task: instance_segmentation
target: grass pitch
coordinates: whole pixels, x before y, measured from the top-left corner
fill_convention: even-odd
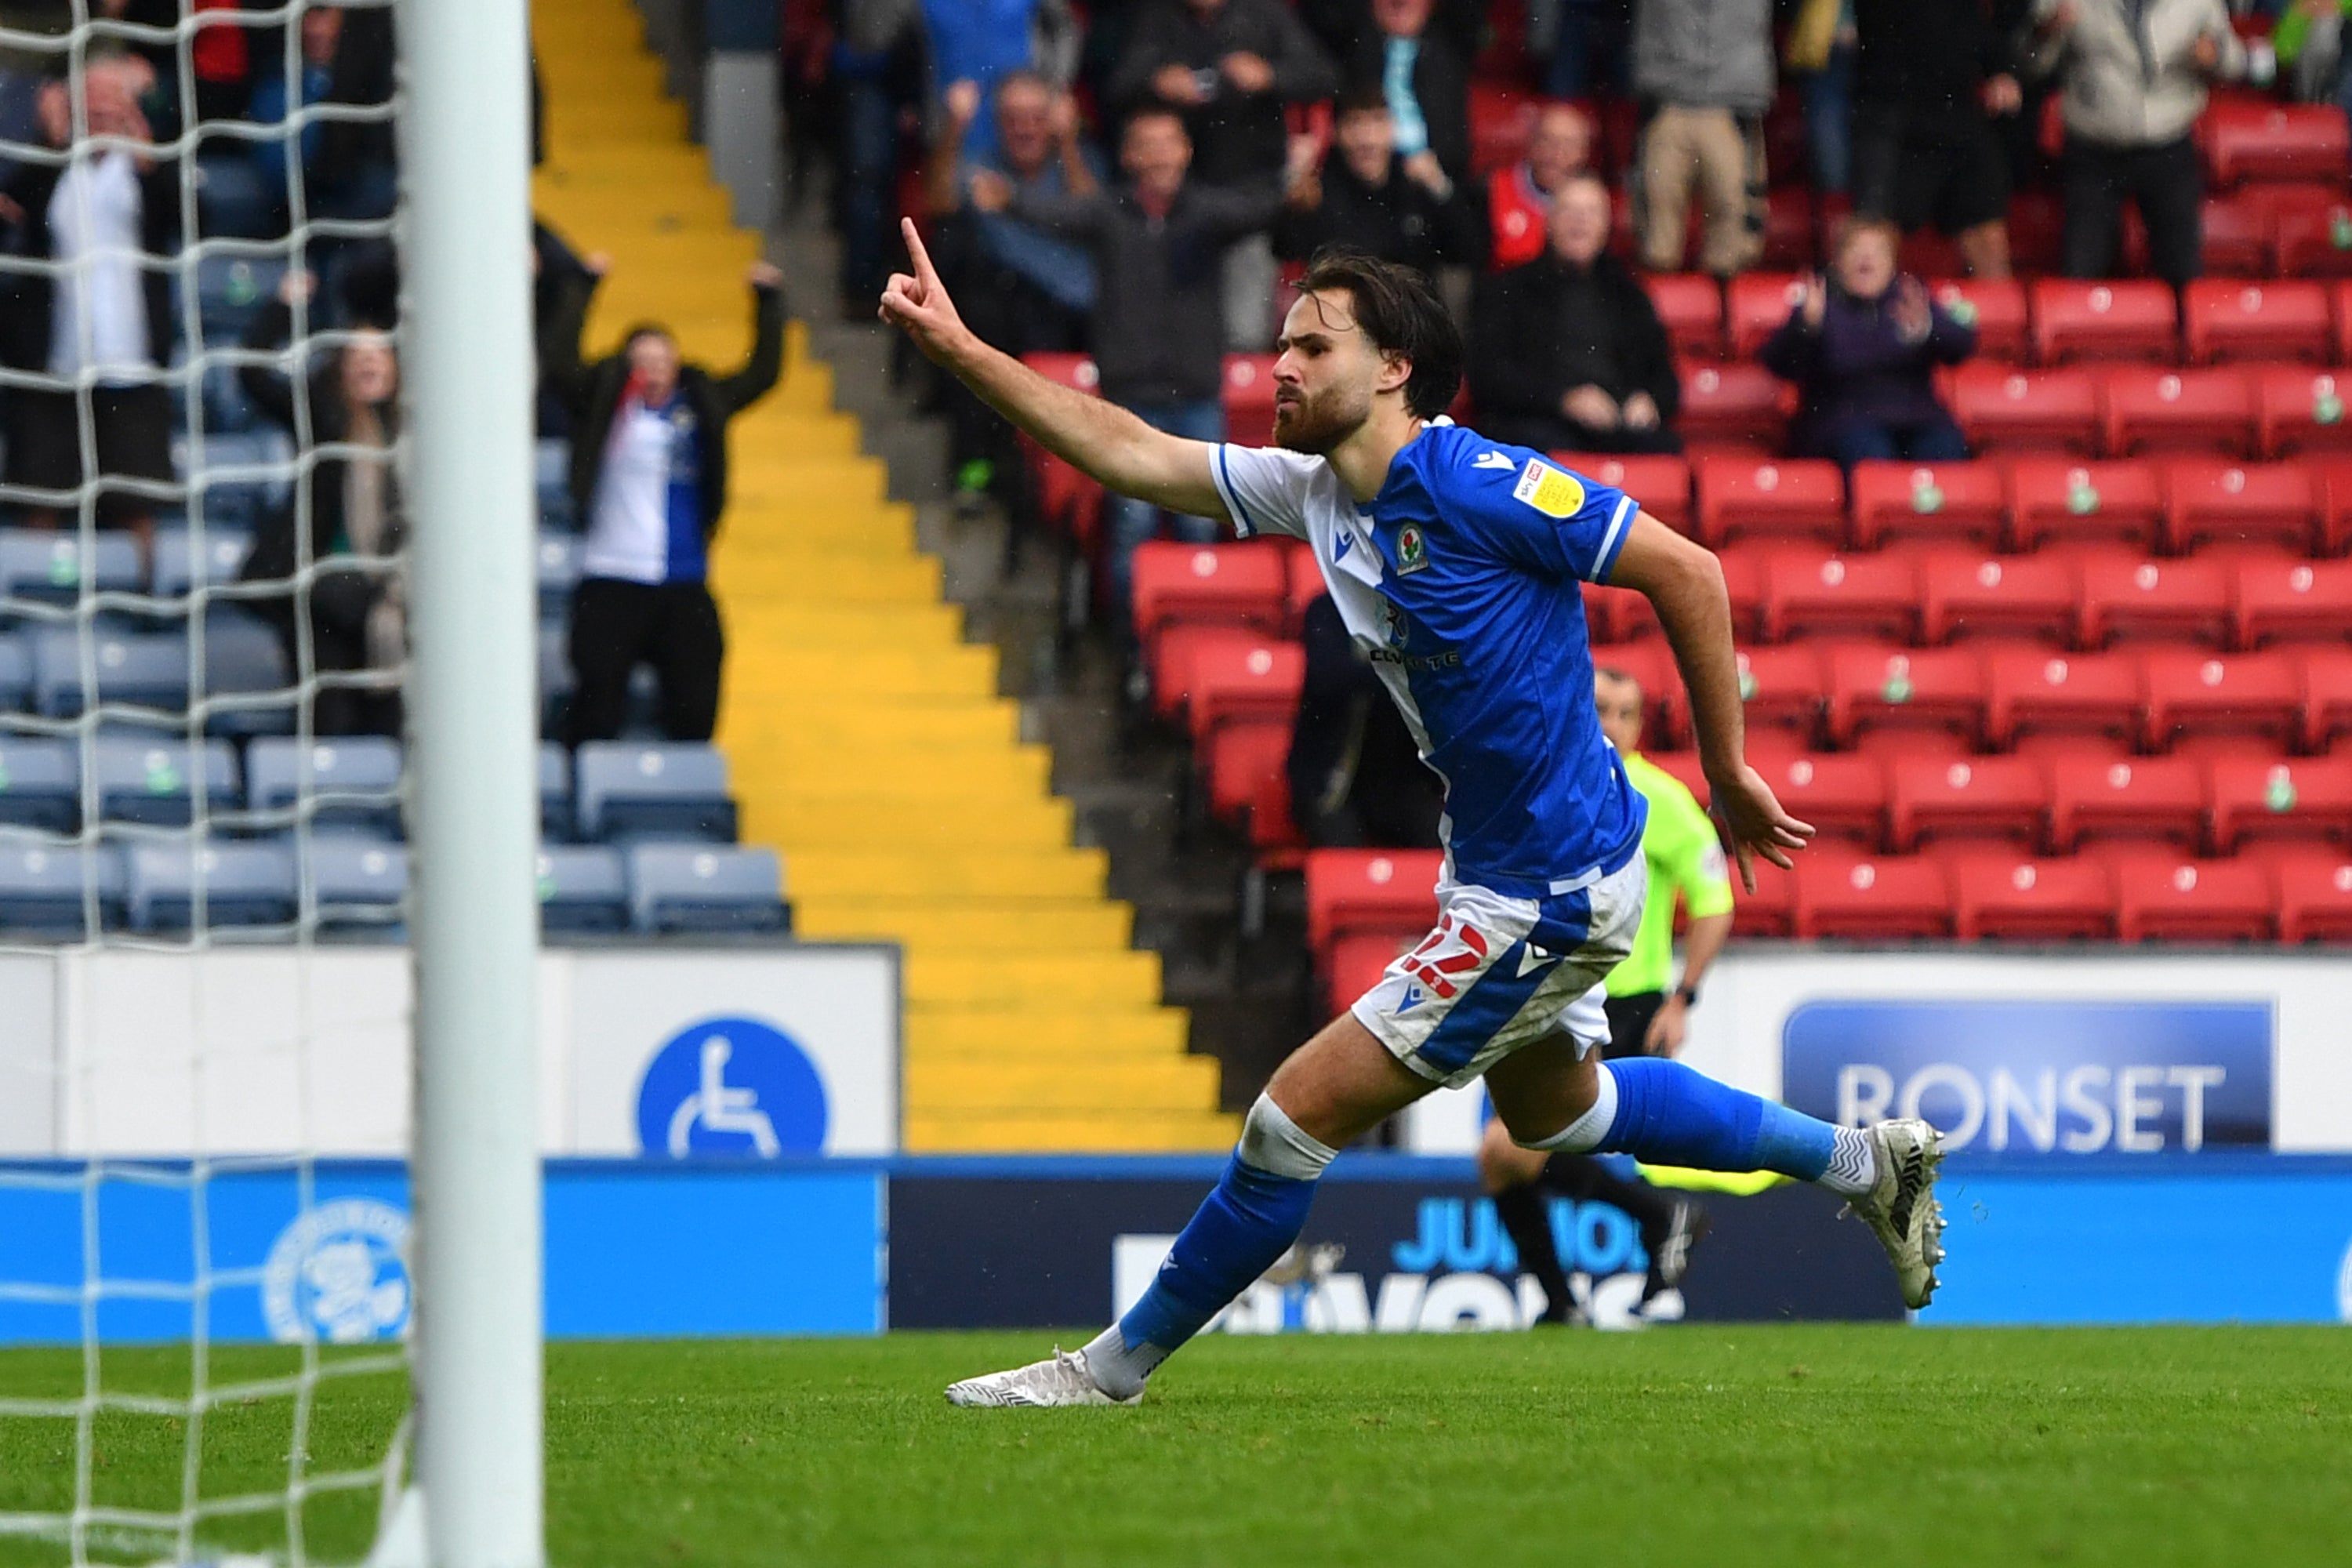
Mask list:
[[[1759,1326],[1466,1337],[1208,1339],[1170,1364],[1139,1410],[952,1411],[939,1392],[951,1378],[1043,1353],[1045,1334],[900,1335],[879,1341],[555,1345],[549,1355],[549,1505],[551,1556],[557,1565],[984,1564],[1643,1563],[1763,1568],[1900,1563],[2338,1564],[2352,1562],[2352,1332],[2323,1329],[1977,1331]],[[110,1417],[99,1431],[99,1501],[167,1502],[180,1490],[182,1435],[167,1419]],[[216,1415],[205,1441],[205,1490],[266,1489],[284,1474],[289,1413],[270,1404]],[[71,1479],[69,1425],[0,1418],[0,1510],[58,1506]],[[398,1413],[396,1380],[339,1384],[323,1402],[310,1447],[321,1464],[362,1459]],[[52,1392],[79,1380],[77,1354],[0,1352],[0,1395]],[[354,1557],[373,1507],[356,1499],[314,1503],[308,1519],[314,1554]],[[164,1387],[185,1371],[164,1352],[110,1352],[110,1384]],[[224,1521],[207,1540],[251,1548],[283,1541],[276,1520]],[[0,1542],[5,1565],[62,1561],[55,1546]]]

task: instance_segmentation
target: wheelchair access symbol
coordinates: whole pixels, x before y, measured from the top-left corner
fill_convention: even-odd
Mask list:
[[[679,1158],[707,1154],[747,1154],[764,1159],[822,1152],[829,1112],[822,1079],[805,1052],[791,1037],[766,1022],[739,1017],[703,1020],[681,1031],[659,1047],[646,1068],[637,1096],[637,1127],[641,1152]]]

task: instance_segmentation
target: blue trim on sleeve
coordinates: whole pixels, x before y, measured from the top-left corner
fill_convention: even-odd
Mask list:
[[[1238,537],[1246,539],[1256,535],[1260,531],[1241,501],[1231,481],[1227,462],[1228,444],[1219,443],[1214,449],[1215,457],[1213,477],[1221,496],[1231,511]]]
[[[1621,495],[1620,501],[1596,553],[1592,570],[1587,579],[1597,584],[1606,584],[1630,530],[1630,524],[1639,509],[1633,497]]]

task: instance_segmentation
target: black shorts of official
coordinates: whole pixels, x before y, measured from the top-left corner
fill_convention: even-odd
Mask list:
[[[100,479],[130,479],[166,484],[173,483],[171,394],[163,384],[93,388],[89,393],[90,429]],[[76,394],[13,388],[6,398],[7,477],[10,484],[63,492],[84,484],[79,404]],[[114,527],[153,512],[165,502],[152,496],[107,486],[100,493],[98,521]],[[69,514],[75,510],[69,502],[57,505],[58,512]]]
[[[1937,126],[1932,134],[1906,133],[1899,124],[1882,121],[1865,121],[1857,117],[1853,152],[1853,191],[1856,214],[1889,218],[1906,233],[1929,226],[1950,237],[2005,217],[2011,193],[2007,156],[1990,125],[1977,116]]]
[[[1603,1054],[1604,1060],[1646,1055],[1645,1043],[1650,1025],[1662,1005],[1665,995],[1661,990],[1605,998],[1604,1010],[1612,1038]]]

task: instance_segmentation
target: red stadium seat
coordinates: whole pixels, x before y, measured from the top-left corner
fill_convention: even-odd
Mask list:
[[[1748,363],[1711,364],[1685,363],[1680,366],[1681,401],[1676,425],[1685,442],[1694,446],[1716,444],[1778,448],[1795,402],[1795,391],[1759,365]]]
[[[1255,867],[1265,869],[1295,869],[1302,865],[1306,843],[1294,820],[1286,769],[1280,766],[1261,773],[1248,813],[1247,825]]]
[[[1267,778],[1284,773],[1294,726],[1289,721],[1254,720],[1229,723],[1217,730],[1208,743],[1205,769],[1211,814],[1220,822],[1242,824],[1261,799]]]
[[[1804,279],[1797,274],[1754,271],[1735,276],[1727,286],[1725,320],[1732,359],[1744,361],[1755,358],[1764,342],[1785,324],[1802,297]]]
[[[2235,854],[2241,846],[2252,840],[2352,843],[2352,758],[2288,758],[2242,755],[2208,758],[2207,800],[2211,847],[2218,855]]]
[[[1240,446],[1265,446],[1271,444],[1275,413],[1276,383],[1272,373],[1276,356],[1269,354],[1229,354],[1224,357],[1222,397],[1227,426],[1226,439]]]
[[[1747,724],[1751,732],[1770,728],[1788,731],[1808,745],[1817,733],[1825,700],[1825,682],[1817,648],[1803,647],[1742,648],[1736,656]]]
[[[1774,539],[1813,538],[1833,545],[1843,541],[1846,532],[1844,480],[1835,463],[1815,460],[1754,460],[1730,456],[1701,457],[1695,465],[1697,525],[1695,537],[1714,548],[1743,535]]]
[[[2298,361],[2321,364],[2329,363],[2331,319],[2326,289],[2317,282],[2280,281],[2260,282],[2206,279],[2189,283],[2185,291],[2185,338],[2189,363],[2206,364],[2244,360]]]
[[[1808,269],[1815,266],[1814,216],[1810,194],[1801,186],[1781,184],[1773,187],[1768,193],[1763,250],[1758,265],[1775,269]]]
[[[2338,280],[2327,285],[2331,316],[2332,360],[2337,363],[2352,363],[2352,280]]]
[[[1644,742],[1666,747],[1680,745],[1685,732],[1682,682],[1670,647],[1660,637],[1633,643],[1596,645],[1590,650],[1594,671],[1609,669],[1631,678],[1641,687],[1644,700]]]
[[[2054,192],[2029,191],[2016,194],[2011,198],[2008,217],[2012,264],[2018,271],[2028,276],[2062,271],[2063,214],[2062,204]],[[2018,324],[2021,332],[2022,314]]]
[[[1949,407],[1977,452],[2071,452],[2088,457],[2095,453],[2099,437],[2100,410],[2097,380],[2092,372],[2079,368],[2023,371],[1995,363],[1973,363],[1961,364],[1951,374]]]
[[[1699,756],[1694,750],[1653,750],[1645,744],[1641,753],[1644,759],[1685,785],[1703,807],[1710,801],[1711,794]]]
[[[2157,638],[2170,641],[2194,641],[2217,648],[2227,645],[2231,584],[2228,568],[2220,561],[2194,559],[2156,560],[2100,556],[2084,559],[2080,569],[2082,590],[2080,644],[2092,649],[2126,638]]]
[[[1952,911],[1949,891],[1940,863],[1926,857],[1856,858],[1817,849],[1796,857],[1795,930],[1801,937],[1873,941],[1942,938],[1952,932]]]
[[[2040,841],[2046,812],[2047,784],[2040,763],[2010,755],[1961,759],[1925,757],[1894,759],[1889,764],[1890,843],[1899,850],[1908,850],[1920,843],[1947,838],[1997,839],[2029,845]]]
[[[1104,492],[1100,485],[1024,435],[1018,439],[1030,475],[1040,519],[1076,540],[1082,549],[1089,549],[1099,531]],[[1099,388],[1099,374],[1091,357],[1074,353],[1028,353],[1022,362],[1054,382],[1093,395]]]
[[[2207,942],[2270,940],[2277,923],[2270,875],[2252,860],[2198,860],[2125,849],[2106,857],[2116,890],[2118,938],[2126,942],[2168,941]]]
[[[2203,544],[2277,544],[2299,553],[2311,550],[2322,500],[2309,470],[2304,466],[2278,463],[2247,465],[2209,458],[2181,458],[2162,463],[2159,477],[2166,499],[2165,544],[2171,552],[2185,552]]]
[[[2050,846],[2059,853],[2073,853],[2082,842],[2096,837],[2164,841],[2192,852],[2202,838],[2205,817],[2204,770],[2194,759],[2157,757],[2114,760],[2102,757],[2054,755],[2045,760],[2050,778]]]
[[[1922,227],[1904,235],[1899,245],[1897,263],[1900,271],[1925,278],[1950,277],[1965,270],[1965,259],[1955,239],[1931,227]]]
[[[2073,646],[2077,617],[2078,591],[2073,561],[2055,553],[2004,557],[1941,550],[1923,557],[1920,566],[1921,640],[1931,645],[1968,638],[2026,638],[2061,648]]]
[[[2181,649],[2158,648],[2147,651],[2143,666],[2147,704],[2146,742],[2151,750],[2165,749],[2179,736],[2263,736],[2282,749],[2294,738],[2304,709],[2301,660],[2285,652],[2206,655]]]
[[[1962,941],[2003,940],[2037,942],[2113,937],[2113,893],[2105,868],[2092,860],[2071,858],[2041,859],[2004,849],[1964,847],[1940,852],[1955,898],[1956,934]]]
[[[1678,354],[1699,359],[1720,359],[1725,348],[1724,305],[1720,283],[1706,274],[1645,274],[1641,280],[1666,331],[1671,346]]]
[[[1206,649],[1249,650],[1268,647],[1268,638],[1261,632],[1241,626],[1208,624],[1179,623],[1163,627],[1150,647],[1148,667],[1152,685],[1152,708],[1156,716],[1172,721],[1185,712],[1192,694],[1197,668]]]
[[[1736,923],[1742,937],[1786,938],[1796,935],[1796,875],[1759,858],[1755,866],[1757,887],[1753,893],[1736,888],[1737,906]],[[1801,862],[1811,855],[1798,857]]]
[[[1549,456],[1568,468],[1625,491],[1643,509],[1678,531],[1688,533],[1692,512],[1690,468],[1684,458],[1670,455],[1615,455],[1556,451]]]
[[[2340,172],[2333,186],[2313,189],[2306,199],[2275,204],[2272,222],[2273,270],[2285,278],[2333,278],[2352,276],[2352,204],[2345,200]]]
[[[2304,749],[2314,752],[2330,748],[2340,736],[2352,735],[2352,651],[2337,647],[2313,648],[2301,655]]]
[[[2306,464],[2317,488],[2319,502],[2318,553],[2326,556],[2340,556],[2352,547],[2352,458],[2337,456],[2316,456]]]
[[[1219,728],[1229,723],[1275,721],[1287,729],[1292,724],[1300,698],[1305,669],[1303,647],[1297,643],[1263,641],[1246,645],[1221,639],[1202,644],[1193,655],[1187,702],[1189,723],[1195,750],[1203,749]]]
[[[1537,115],[1536,107],[1521,90],[1488,79],[1473,79],[1468,95],[1472,174],[1478,178],[1524,160],[1532,139]]]
[[[1307,854],[1305,870],[1308,946],[1317,952],[1325,952],[1338,938],[1353,934],[1373,933],[1420,936],[1434,926],[1437,915],[1434,889],[1442,868],[1442,853],[1433,850],[1318,849]]]
[[[2117,542],[2152,550],[2162,537],[2164,515],[2161,491],[2152,467],[2141,462],[2080,462],[2042,458],[2021,458],[2008,467],[2008,492],[2011,546],[2021,551],[2033,551],[2050,540]]]
[[[2109,456],[2126,456],[2140,452],[2216,451],[2233,456],[2249,456],[2257,448],[2257,403],[2253,384],[2233,366],[2176,371],[2134,366],[2114,366],[2102,372],[2101,403],[2105,449]]]
[[[2002,473],[1995,464],[1978,462],[1920,464],[1873,460],[1855,464],[1849,479],[1852,540],[1856,549],[1872,550],[1895,538],[1964,542],[1988,549],[1996,548],[2005,533],[2005,500]]]
[[[1376,986],[1389,965],[1417,943],[1422,932],[1410,933],[1378,933],[1343,937],[1333,943],[1323,960],[1326,1006],[1335,1015]]]
[[[2136,739],[2141,729],[2141,682],[2137,659],[2123,655],[2056,655],[2035,650],[2002,649],[1987,654],[1987,728],[1990,743],[2005,750],[2033,735],[2102,736]]]
[[[2015,280],[1946,278],[1929,284],[1932,300],[1962,323],[1973,327],[1978,336],[1977,359],[2017,363],[2026,358],[2028,313],[2024,287]]]
[[[2214,279],[2252,278],[2265,276],[2270,270],[2273,223],[2268,205],[2249,193],[2241,192],[2206,197],[2202,205],[2201,253],[2203,272]]]
[[[2284,458],[2306,452],[2352,452],[2352,425],[2346,422],[2346,395],[2352,392],[2352,380],[2335,373],[2295,366],[2264,366],[2253,371],[2256,389],[2259,443],[2262,453],[2269,458]]]
[[[1767,641],[1780,642],[1810,635],[1877,636],[1902,642],[1914,640],[1918,610],[1918,562],[1908,552],[1829,553],[1801,546],[1788,546],[1768,556],[1764,600],[1764,631]]]
[[[1300,542],[1292,542],[1295,547],[1286,550],[1285,627],[1288,634],[1297,635],[1303,626],[1304,614],[1315,600],[1328,595],[1328,589],[1311,549]]]
[[[2232,598],[2235,647],[2251,649],[2276,642],[2302,641],[2340,644],[2352,625],[2352,562],[2252,559],[2236,563]]]
[[[1091,357],[1083,353],[1033,353],[1021,356],[1023,363],[1055,383],[1093,395],[1099,391],[1099,372]]]
[[[2201,142],[2214,184],[2226,188],[2249,180],[2342,180],[2347,161],[2347,122],[2343,111],[2332,106],[2216,100],[2208,110]]]
[[[1744,642],[1754,637],[1760,624],[1763,597],[1763,581],[1769,547],[1737,547],[1719,552],[1718,559],[1725,576],[1727,593],[1731,607],[1736,638]],[[1650,624],[1654,627],[1654,614]]]
[[[1135,630],[1149,652],[1161,630],[1175,623],[1243,626],[1277,637],[1284,628],[1288,588],[1288,556],[1259,541],[1213,545],[1149,540],[1137,548],[1132,561]]]
[[[1851,840],[1872,851],[1883,845],[1885,831],[1886,789],[1884,764],[1876,758],[1843,753],[1803,753],[1752,761],[1788,813],[1813,826],[1822,840]]]
[[[2152,280],[2095,282],[2044,278],[2031,285],[2032,344],[2037,361],[2048,366],[2080,361],[2127,360],[2169,364],[2179,357],[2176,300],[2168,286]]]
[[[1958,736],[1972,749],[1983,730],[1985,694],[1982,660],[1975,650],[1961,648],[1889,649],[1857,646],[1832,646],[1826,655],[1829,680],[1826,729],[1834,745],[1853,746],[1873,730],[1936,731]]]
[[[2286,943],[2352,942],[2352,863],[2340,857],[2310,858],[2297,858],[2274,863],[2280,939]]]

